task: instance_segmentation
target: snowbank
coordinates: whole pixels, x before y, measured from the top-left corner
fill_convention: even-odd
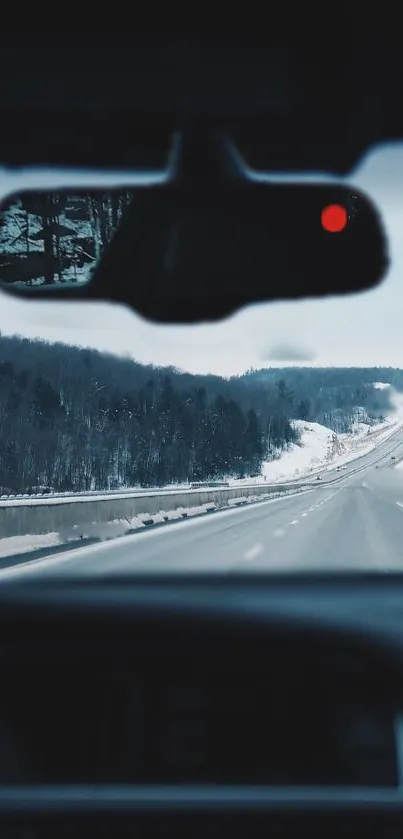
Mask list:
[[[262,476],[265,481],[273,483],[311,477],[313,474],[344,465],[372,451],[377,445],[385,440],[399,428],[403,426],[403,394],[398,393],[391,385],[376,381],[373,386],[377,389],[390,388],[391,412],[381,421],[376,423],[370,422],[364,408],[357,408],[355,421],[349,433],[337,434],[330,429],[318,423],[298,420],[292,421],[300,435],[299,443],[290,445],[288,450],[281,452],[278,459],[264,462],[261,476],[256,478],[232,479],[230,485],[244,485],[262,482]]]
[[[384,441],[400,427],[403,427],[403,394],[399,393],[389,383],[375,382],[373,386],[377,389],[390,389],[391,412],[383,420],[375,424],[369,422],[364,408],[357,408],[357,421],[353,424],[351,432],[337,435],[331,430],[319,424],[297,420],[293,422],[300,434],[299,444],[292,444],[277,460],[265,462],[262,468],[262,474],[265,480],[274,482],[308,477],[314,473],[343,465],[374,450],[378,444]]]
[[[282,454],[277,460],[264,462],[262,469],[262,474],[265,480],[273,482],[301,477],[328,463],[338,454],[342,453],[341,445],[336,434],[328,428],[319,424],[295,419],[293,423],[300,435],[299,443],[290,445],[289,449]]]
[[[262,477],[266,482],[274,483],[312,477],[315,473],[343,465],[369,452],[396,430],[397,424],[396,419],[386,418],[384,422],[373,425],[361,421],[354,424],[351,434],[337,434],[330,429],[318,423],[299,420],[292,421],[301,436],[298,443],[289,445],[288,450],[282,452],[277,459],[263,462],[262,475],[255,479],[248,478],[229,481],[233,485],[261,483]]]
[[[60,534],[56,533],[50,533],[46,534],[31,534],[24,536],[19,536],[7,537],[0,539],[0,558],[9,557],[17,554],[34,551],[40,549],[50,548],[55,547],[61,544]]]
[[[352,433],[336,435],[333,431],[317,423],[294,421],[300,432],[300,439],[299,444],[292,444],[288,451],[284,452],[278,460],[265,462],[262,468],[262,473],[265,480],[273,482],[297,479],[311,476],[312,474],[346,464],[374,450],[378,444],[382,442],[395,432],[399,426],[403,425],[403,420],[392,420],[388,419],[383,422],[372,426],[360,422]]]
[[[204,504],[186,507],[179,507],[175,509],[153,513],[135,515],[129,518],[100,523],[95,522],[84,526],[74,525],[69,528],[62,529],[58,532],[52,532],[44,534],[31,534],[0,538],[0,559],[12,558],[16,555],[27,554],[27,559],[36,551],[45,551],[49,554],[51,548],[71,547],[89,539],[94,540],[105,541],[133,534],[136,530],[145,529],[151,525],[164,525],[171,522],[187,519],[220,511],[228,511],[233,510],[240,506],[266,501],[303,491],[294,486],[289,488],[268,491],[261,494],[252,494],[226,499],[219,503],[209,502]]]

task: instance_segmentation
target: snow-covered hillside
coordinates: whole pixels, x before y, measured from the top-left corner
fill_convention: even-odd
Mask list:
[[[397,392],[391,385],[382,382],[373,384],[376,389],[390,388],[391,413],[378,423],[369,418],[364,408],[357,408],[356,419],[349,433],[337,434],[325,426],[318,423],[299,420],[292,421],[300,436],[299,442],[293,444],[276,459],[264,462],[262,468],[262,477],[254,479],[258,482],[265,480],[273,483],[308,477],[327,468],[332,469],[336,466],[343,465],[371,451],[399,427],[403,425],[403,394]],[[250,483],[252,479],[245,479],[244,483]]]
[[[265,480],[274,482],[307,476],[328,467],[333,468],[338,465],[342,465],[373,450],[377,444],[395,430],[395,424],[387,421],[371,427],[363,423],[358,424],[355,433],[337,435],[329,429],[317,423],[312,423],[304,421],[294,421],[300,433],[300,439],[298,444],[292,444],[289,449],[277,460],[264,462],[262,470],[262,474]]]
[[[291,444],[289,450],[285,452],[276,460],[263,462],[262,474],[265,480],[274,482],[289,479],[307,474],[316,468],[322,467],[343,452],[338,437],[334,432],[322,425],[296,419],[293,423],[300,435],[299,444]]]

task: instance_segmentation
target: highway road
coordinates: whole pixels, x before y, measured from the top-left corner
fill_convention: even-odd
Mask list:
[[[342,476],[357,474],[359,470],[368,468],[369,465],[377,466],[389,467],[392,455],[398,460],[403,457],[403,428],[400,428],[394,432],[385,440],[377,445],[372,451],[353,460],[347,463],[339,470],[335,467],[331,469],[317,470],[323,482],[328,482]]]
[[[403,469],[393,467],[403,455],[403,430],[401,429],[368,455],[350,463],[344,472],[328,471],[309,491],[244,507],[209,514],[92,546],[73,549],[58,555],[25,563],[0,571],[0,582],[35,579],[130,574],[149,572],[206,571],[216,570],[229,572],[250,571],[368,569],[384,572],[403,568]]]

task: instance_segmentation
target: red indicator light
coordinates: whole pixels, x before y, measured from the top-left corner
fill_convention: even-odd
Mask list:
[[[346,227],[348,219],[347,210],[342,205],[336,204],[327,205],[322,211],[321,218],[322,227],[327,231],[333,233],[341,232]]]

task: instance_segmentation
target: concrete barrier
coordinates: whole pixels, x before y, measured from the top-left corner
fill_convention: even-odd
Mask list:
[[[208,504],[224,507],[231,499],[264,496],[272,496],[293,491],[300,491],[313,486],[312,482],[293,486],[289,484],[271,485],[266,484],[249,486],[172,492],[172,491],[155,494],[134,495],[130,497],[101,497],[97,499],[92,496],[66,500],[52,499],[48,497],[26,500],[22,498],[11,503],[6,501],[0,502],[0,538],[56,532],[65,534],[72,528],[78,529],[77,537],[88,526],[93,530],[96,524],[105,524],[125,519],[130,527],[130,520],[139,515],[149,517],[162,511],[166,512],[182,508],[197,507]]]

